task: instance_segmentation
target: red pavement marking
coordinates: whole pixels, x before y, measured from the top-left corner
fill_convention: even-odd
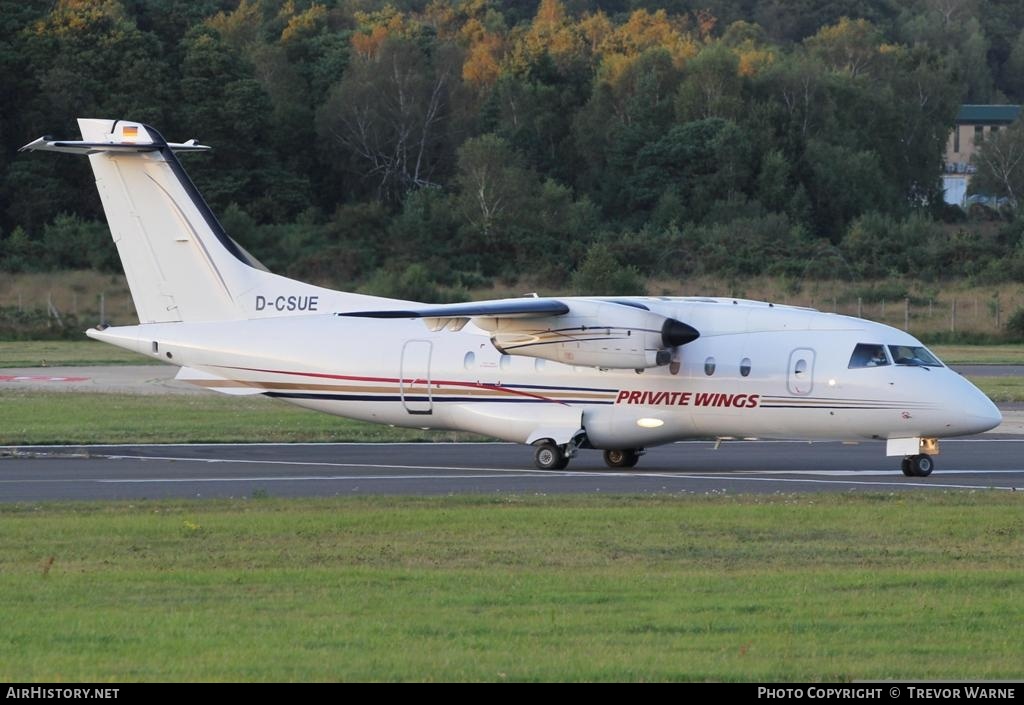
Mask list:
[[[91,378],[85,377],[75,377],[36,375],[0,375],[0,382],[17,382],[21,381],[40,382],[76,382],[87,381]]]

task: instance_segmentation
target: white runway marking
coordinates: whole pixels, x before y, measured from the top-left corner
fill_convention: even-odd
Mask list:
[[[401,470],[421,470],[483,472],[537,474],[543,474],[551,471],[520,468],[498,468],[455,466],[406,465],[384,464],[328,462],[324,461],[299,461],[277,460],[205,458],[191,458],[163,456],[99,455],[93,454],[93,458],[105,458],[113,460],[135,460],[148,461],[152,460],[180,462],[194,462],[212,464],[235,464],[316,467],[359,468]],[[579,474],[566,471],[566,475]]]
[[[119,479],[93,479],[88,482],[108,484],[185,483],[194,482],[267,482],[316,481],[354,481],[377,480],[399,480],[422,479],[426,480],[457,479],[493,479],[494,475],[355,475],[351,476],[337,475],[309,476],[270,476],[163,478]],[[502,477],[525,477],[535,478],[536,475],[523,474],[525,475],[503,475]]]
[[[1017,491],[1018,487],[1008,486],[953,484],[932,482],[914,482],[908,481],[894,482],[843,480],[832,480],[805,478],[791,478],[744,476],[716,475],[652,475],[656,477],[713,480],[726,480],[740,482],[773,482],[845,485],[901,487],[917,487],[933,489],[973,489],[977,490],[988,489],[1011,491]]]
[[[354,446],[367,447],[391,447],[396,446],[429,447],[433,445],[486,447],[491,446],[516,446],[521,444],[497,441],[462,441],[456,442],[440,441],[436,443],[412,442],[253,442],[244,443],[244,447],[268,447],[272,448],[305,447],[341,448]],[[734,440],[722,441],[721,448],[728,448],[761,444],[773,444],[819,445],[841,443],[852,446],[876,444],[881,448],[882,441],[869,440],[846,443],[838,441],[774,440]],[[200,443],[111,443],[97,445],[97,447],[110,448],[128,447],[133,448],[193,448],[229,446],[234,444]],[[983,436],[975,438],[956,438],[942,439],[940,444],[986,443],[1024,443],[1024,438],[1001,438]],[[87,445],[63,444],[41,444],[39,445],[0,445],[0,450],[53,449],[87,447]],[[695,440],[677,441],[668,445],[713,445],[715,440]]]
[[[527,475],[536,475],[621,477],[702,477],[709,474],[689,471],[665,472],[582,470],[548,470],[521,468],[499,468],[464,466],[445,466],[348,463],[321,461],[299,461],[219,458],[189,458],[166,456],[105,455],[90,456],[119,460],[155,460],[181,462],[199,462],[213,464],[235,464],[356,468],[407,470],[424,470],[511,473],[521,473]],[[898,470],[759,470],[743,469],[724,472],[720,476],[729,479],[742,479],[760,475],[771,476],[787,475],[833,477],[876,477],[899,476],[903,473]],[[1024,474],[1024,469],[999,469],[989,470],[943,469],[941,475],[1004,474]],[[718,472],[711,473],[718,478]]]
[[[567,473],[542,471],[553,478],[577,477],[581,476],[614,479],[630,479],[643,478],[677,480],[701,480],[743,482],[774,482],[891,487],[915,487],[931,489],[963,489],[1017,491],[1015,486],[980,485],[922,482],[847,481],[800,478],[732,477],[724,475],[704,475],[682,474],[675,475],[655,474],[642,474],[626,475],[618,473]],[[495,475],[439,475],[358,475],[354,476],[336,475],[310,476],[278,476],[171,478],[122,479],[94,479],[86,482],[106,484],[214,483],[248,482],[357,481],[414,480],[495,479]],[[536,473],[500,475],[504,478],[539,478]]]

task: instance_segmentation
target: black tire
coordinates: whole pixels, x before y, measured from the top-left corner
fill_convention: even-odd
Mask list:
[[[604,461],[606,465],[612,468],[631,468],[637,465],[640,455],[635,449],[613,449],[604,451]]]
[[[558,470],[563,469],[568,465],[569,459],[565,454],[561,447],[546,442],[537,447],[535,455],[535,464],[538,469],[547,470]]]
[[[916,472],[916,477],[927,477],[934,471],[934,462],[930,455],[924,454],[913,456],[912,464]]]
[[[931,456],[924,454],[905,457],[902,465],[904,474],[913,477],[927,477],[933,472],[935,465],[934,461]]]

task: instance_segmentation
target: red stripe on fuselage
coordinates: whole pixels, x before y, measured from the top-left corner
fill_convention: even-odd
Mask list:
[[[402,380],[398,378],[368,377],[364,376],[341,375],[325,373],[299,372],[253,368],[221,366],[227,369],[234,369],[275,374],[354,381],[379,382],[399,384]],[[481,389],[492,391],[517,395],[558,404],[569,405],[566,402],[531,393],[496,385],[448,380],[430,380],[432,384]],[[413,381],[420,378],[408,378]]]

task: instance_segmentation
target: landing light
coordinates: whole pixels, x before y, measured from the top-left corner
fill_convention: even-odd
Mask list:
[[[637,425],[642,428],[656,428],[660,427],[664,425],[664,421],[662,419],[654,418],[641,418],[636,421]]]

